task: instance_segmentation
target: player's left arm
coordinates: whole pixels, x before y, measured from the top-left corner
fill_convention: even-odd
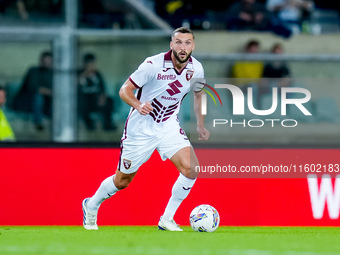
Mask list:
[[[201,106],[202,94],[204,94],[204,91],[199,91],[201,92],[194,92],[194,110],[197,122],[197,131],[199,135],[199,140],[208,140],[210,135],[210,132],[205,128],[204,123],[204,115],[202,115],[201,110]]]

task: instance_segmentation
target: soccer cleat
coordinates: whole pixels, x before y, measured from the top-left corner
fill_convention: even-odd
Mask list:
[[[83,227],[87,230],[98,230],[97,221],[97,217],[98,211],[89,211],[87,208],[87,203],[89,199],[90,198],[85,198],[82,203],[83,217]]]
[[[176,223],[172,218],[171,218],[167,220],[163,219],[163,217],[161,217],[158,224],[158,228],[161,230],[176,231],[183,231]]]

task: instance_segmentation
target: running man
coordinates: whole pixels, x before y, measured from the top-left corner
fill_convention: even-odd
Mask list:
[[[194,169],[199,164],[193,149],[185,133],[179,124],[177,116],[182,99],[190,90],[190,81],[197,78],[204,79],[204,71],[202,65],[191,54],[195,47],[193,32],[189,28],[182,27],[177,29],[172,33],[169,52],[156,55],[146,59],[121,87],[119,94],[124,101],[132,107],[127,118],[121,142],[121,152],[116,174],[105,179],[92,197],[84,199],[82,204],[83,210],[83,227],[88,230],[97,230],[97,213],[102,202],[112,196],[120,190],[126,188],[133,179],[139,167],[149,159],[156,148],[163,160],[170,159],[180,172],[179,176],[172,189],[172,194],[163,214],[158,223],[159,230],[182,231],[173,219],[176,212],[181,203],[188,195],[195,182],[197,175]],[[204,126],[204,117],[201,113],[201,96],[204,91],[194,92],[194,106],[197,123],[197,131],[201,140],[207,140],[211,134]]]

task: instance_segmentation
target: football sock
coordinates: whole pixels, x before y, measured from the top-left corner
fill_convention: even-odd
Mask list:
[[[115,185],[113,181],[114,177],[114,175],[107,178],[103,181],[98,189],[95,194],[91,197],[87,203],[87,206],[90,211],[97,211],[99,208],[102,202],[107,199],[114,195],[118,190]]]
[[[178,178],[173,186],[172,190],[172,194],[170,199],[166,207],[165,211],[163,215],[163,219],[168,219],[173,218],[177,210],[181,203],[188,195],[196,180],[197,179],[190,179],[181,174],[181,172]]]

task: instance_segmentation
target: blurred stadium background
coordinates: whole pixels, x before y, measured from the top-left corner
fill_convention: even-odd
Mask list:
[[[129,107],[119,99],[118,92],[121,85],[146,57],[169,49],[169,35],[175,26],[190,26],[196,32],[196,47],[194,56],[204,64],[207,81],[214,84],[214,79],[228,77],[228,71],[235,62],[249,59],[249,54],[242,53],[243,46],[247,41],[254,39],[260,42],[260,53],[250,57],[252,61],[285,60],[290,68],[293,81],[296,85],[310,90],[312,94],[312,106],[314,119],[306,122],[301,116],[302,129],[296,129],[280,137],[280,128],[266,133],[266,142],[277,145],[332,144],[339,143],[339,78],[340,58],[339,35],[339,1],[321,1],[315,0],[308,18],[303,21],[300,32],[286,39],[267,31],[237,31],[228,29],[227,18],[228,9],[235,1],[213,1],[197,3],[193,1],[113,0],[98,1],[74,0],[65,1],[61,0],[31,1],[1,1],[0,24],[0,82],[7,89],[7,103],[3,109],[15,134],[17,143],[41,144],[50,142],[118,144]],[[104,78],[107,94],[114,99],[113,119],[117,129],[109,131],[101,130],[100,116],[96,113],[91,114],[98,128],[88,131],[80,116],[77,101],[77,74],[82,65],[83,55],[91,52],[97,57],[97,65]],[[43,120],[44,130],[36,130],[32,120],[32,112],[15,110],[14,104],[15,98],[21,88],[24,76],[30,66],[37,66],[42,51],[53,51],[53,67],[52,117],[45,116]],[[263,137],[249,128],[226,139],[226,143],[260,144],[264,142]],[[181,116],[185,127],[190,121],[190,99],[186,97]],[[285,54],[274,56],[268,52],[274,43],[280,43],[284,46]],[[263,4],[267,1],[257,1]]]
[[[0,87],[4,86],[7,93],[7,103],[0,108],[0,141],[2,137],[1,110],[5,114],[15,134],[15,140],[0,142],[0,217],[0,254],[55,254],[55,248],[63,254],[92,253],[111,254],[111,248],[127,253],[151,254],[150,247],[156,247],[155,254],[172,254],[192,250],[186,254],[326,254],[339,254],[340,180],[339,175],[340,107],[340,2],[336,0],[308,0],[312,5],[296,29],[287,34],[269,29],[248,29],[238,30],[230,26],[229,9],[240,0],[223,1],[151,0],[22,0],[0,1]],[[209,143],[197,142],[195,123],[190,96],[185,97],[179,118],[194,146],[201,165],[258,166],[288,166],[302,171],[286,174],[243,173],[231,176],[227,174],[201,174],[188,198],[183,203],[176,214],[175,221],[182,226],[188,226],[191,209],[200,204],[211,204],[219,211],[222,225],[215,236],[191,237],[191,229],[184,227],[185,236],[164,246],[163,239],[168,243],[167,233],[163,236],[153,227],[130,228],[125,226],[155,226],[167,203],[171,188],[178,175],[171,161],[162,162],[157,152],[141,167],[137,177],[128,188],[100,207],[99,226],[116,226],[102,229],[98,235],[83,231],[81,204],[83,199],[94,194],[103,179],[115,172],[120,152],[119,143],[129,108],[119,97],[118,92],[122,84],[146,57],[169,50],[170,35],[174,28],[182,25],[192,27],[196,36],[196,47],[193,55],[204,65],[207,84],[227,83],[238,84],[243,80],[232,75],[237,63],[249,64],[256,69],[269,63],[283,63],[288,65],[290,86],[305,88],[311,92],[312,98],[305,106],[313,115],[307,117],[298,111],[290,110],[285,118],[298,120],[299,125],[294,128],[270,127],[256,128],[224,126],[213,128],[211,118],[231,118],[230,95],[219,91],[224,107],[216,106],[208,96],[207,128],[212,132]],[[84,121],[81,113],[84,106],[80,104],[80,88],[84,55],[91,60],[95,55],[97,67],[104,79],[106,94],[113,99],[113,110],[109,116],[115,126],[103,128],[102,116],[97,112],[90,113],[94,126]],[[47,79],[51,79],[50,108],[38,127],[34,121],[31,102],[21,98],[27,72],[38,65],[42,52],[53,52],[52,76],[36,77],[33,87],[38,88]],[[256,54],[245,52],[245,44],[256,40],[260,46]],[[271,54],[273,44],[283,45],[283,54]],[[260,98],[261,107],[269,109],[268,95]],[[267,118],[282,119],[279,109]],[[246,121],[261,118],[247,114],[243,117]],[[271,0],[257,0],[264,5]],[[152,243],[144,242],[147,237]],[[267,228],[253,226],[272,226]]]
[[[340,0],[309,0],[311,7],[293,34],[285,35],[272,31],[238,30],[230,27],[228,10],[240,0],[219,1],[163,0],[0,0],[0,86],[6,87],[7,103],[0,108],[0,246],[0,254],[111,254],[115,252],[122,254],[299,254],[307,255],[328,254],[339,254],[340,177],[339,171],[340,117]],[[308,89],[313,96],[306,107],[313,114],[310,118],[292,111],[286,116],[300,122],[296,128],[233,128],[221,127],[214,129],[209,143],[196,143],[194,122],[189,95],[184,99],[180,119],[195,148],[201,165],[204,161],[227,165],[268,166],[292,165],[304,170],[296,175],[251,175],[247,173],[234,179],[227,175],[205,175],[198,179],[188,199],[183,202],[175,217],[176,223],[189,227],[189,214],[198,204],[211,204],[220,212],[221,226],[214,235],[201,235],[184,226],[184,234],[158,232],[155,227],[167,203],[171,188],[178,175],[171,161],[163,162],[156,152],[141,168],[136,179],[128,188],[100,207],[99,226],[113,226],[95,233],[83,231],[81,201],[95,192],[102,180],[114,172],[119,158],[119,143],[129,108],[119,97],[118,92],[122,84],[146,57],[169,50],[170,35],[174,27],[191,26],[196,35],[196,47],[193,55],[204,65],[207,84],[230,82],[230,72],[236,63],[286,63],[290,70],[291,85]],[[79,104],[79,76],[84,56],[89,53],[95,55],[98,69],[104,78],[107,95],[113,99],[114,108],[111,117],[116,127],[106,130],[102,128],[101,115],[97,112],[91,113],[95,126],[89,129],[80,113],[82,108]],[[43,117],[42,127],[34,123],[31,103],[20,99],[24,78],[31,66],[38,66],[41,52],[53,52],[51,112]],[[1,109],[5,114],[15,134],[15,141],[2,141]],[[207,128],[213,131],[211,118],[222,111],[208,98]],[[259,54],[244,53],[244,46],[251,40],[260,42]],[[283,46],[284,54],[273,54],[269,51],[276,42]],[[230,95],[221,93],[223,104],[228,106]],[[321,170],[333,170],[331,178],[327,171],[315,174],[318,163]],[[230,109],[224,107],[227,119],[231,118]],[[264,5],[271,0],[257,0]],[[270,118],[280,118],[276,111]],[[257,117],[246,115],[245,120]],[[135,228],[130,225],[145,226]]]

